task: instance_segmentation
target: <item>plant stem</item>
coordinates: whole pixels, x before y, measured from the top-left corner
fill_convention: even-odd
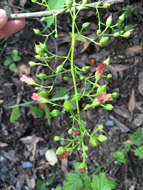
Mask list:
[[[74,57],[75,41],[75,28],[76,12],[76,4],[75,0],[73,0],[73,9],[72,24],[72,37],[71,52],[71,72],[73,80],[74,87],[75,97],[79,97],[78,96],[78,93],[76,79],[76,75],[74,69]],[[79,124],[80,127],[80,114],[79,103],[78,98],[76,98],[76,104],[78,118]]]

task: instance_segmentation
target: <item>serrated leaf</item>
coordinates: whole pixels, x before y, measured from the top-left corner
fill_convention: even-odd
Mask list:
[[[93,189],[94,190],[111,190],[115,188],[116,184],[115,182],[105,175],[106,174],[101,172],[99,175],[94,175],[92,181],[91,185]]]
[[[135,134],[134,136],[134,134],[130,135],[130,139],[136,146],[140,146],[143,142],[143,135],[141,131],[141,129],[138,129]]]
[[[125,155],[123,151],[116,151],[113,155],[113,156],[117,161],[121,163],[125,163],[126,161]]]
[[[140,158],[138,159],[143,159],[143,146],[138,147],[136,150],[135,148],[134,154]]]
[[[82,179],[81,179],[79,174],[71,173],[67,173],[66,178],[63,184],[63,190],[82,190],[83,188],[83,186]]]
[[[10,116],[10,122],[13,123],[17,120],[19,119],[17,118],[19,118],[21,114],[19,110],[19,107],[16,107],[12,109],[12,112]]]

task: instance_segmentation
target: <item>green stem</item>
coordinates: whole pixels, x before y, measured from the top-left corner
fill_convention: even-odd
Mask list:
[[[73,80],[74,87],[75,97],[79,96],[78,95],[77,85],[76,80],[76,75],[74,69],[74,57],[75,41],[75,26],[76,22],[75,24],[76,16],[76,4],[75,0],[73,0],[73,8],[72,23],[72,37],[71,52],[71,72]],[[79,102],[77,97],[76,100],[76,105],[78,118],[79,122],[79,127],[80,125],[80,115]]]

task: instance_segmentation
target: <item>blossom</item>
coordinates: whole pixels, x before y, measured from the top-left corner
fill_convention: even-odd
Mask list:
[[[102,63],[101,63],[97,66],[96,70],[96,74],[102,75],[104,72],[106,68],[106,64]]]
[[[35,100],[40,102],[44,100],[39,94],[35,93],[33,93],[31,97],[32,100]]]
[[[97,96],[97,99],[99,103],[103,103],[112,97],[112,95],[111,94],[107,94],[105,92],[101,93],[101,94]]]
[[[69,155],[69,151],[67,150],[66,149],[63,153],[58,156],[59,158],[64,159],[68,157]]]
[[[85,173],[85,168],[79,168],[79,172],[81,173]]]
[[[32,84],[33,83],[33,79],[25,75],[22,75],[20,78],[21,81],[26,83],[27,84]]]
[[[73,136],[75,136],[75,137],[80,135],[80,131],[79,130],[75,130],[74,132],[73,130]]]

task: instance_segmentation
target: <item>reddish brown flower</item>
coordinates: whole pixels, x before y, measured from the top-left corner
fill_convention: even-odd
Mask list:
[[[79,136],[80,135],[80,131],[79,130],[75,130],[74,132],[73,130],[73,136]]]
[[[97,66],[96,70],[96,74],[102,75],[104,72],[106,68],[106,64],[102,63],[101,63]]]
[[[61,159],[64,159],[68,157],[69,156],[69,152],[70,151],[66,150],[61,154],[57,156]]]
[[[104,92],[102,93],[98,96],[97,95],[97,99],[99,103],[103,103],[107,100],[111,98],[113,96],[111,94],[107,94]]]
[[[81,173],[85,173],[85,168],[79,168],[79,172]]]

